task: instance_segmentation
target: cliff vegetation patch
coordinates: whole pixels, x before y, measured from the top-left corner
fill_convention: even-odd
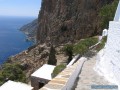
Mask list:
[[[100,9],[99,15],[101,19],[101,20],[100,24],[102,29],[107,28],[108,28],[109,22],[109,21],[113,21],[114,15],[115,17],[115,12],[117,8],[118,2],[120,0],[114,0],[112,3],[108,4],[107,4]]]
[[[2,66],[2,68],[0,72],[0,85],[1,85],[7,81],[10,80],[24,82],[26,82],[26,77],[24,73],[23,72],[24,68],[20,65],[15,63],[14,64],[6,63]]]

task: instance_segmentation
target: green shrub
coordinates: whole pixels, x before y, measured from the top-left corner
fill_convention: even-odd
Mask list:
[[[114,0],[113,2],[102,7],[99,13],[100,19],[101,17],[101,23],[100,21],[102,29],[107,28],[108,28],[109,22],[109,21],[113,21],[114,15],[115,17],[115,12],[117,8],[118,2],[120,0]]]
[[[96,38],[86,38],[88,39],[81,40],[78,44],[74,45],[74,46],[73,50],[75,54],[79,54],[78,53],[82,55],[88,51],[90,46],[91,46],[97,43],[98,41],[98,39]]]
[[[66,65],[62,64],[57,66],[56,66],[53,71],[52,76],[53,78],[59,74],[60,72],[66,68]]]
[[[52,65],[56,65],[57,64],[57,60],[55,55],[56,53],[55,48],[52,46],[51,45],[50,52],[48,62],[48,64]]]
[[[2,72],[0,72],[0,85],[1,85],[5,82],[4,75],[3,77]]]
[[[2,70],[0,72],[0,85],[4,83],[5,81],[10,80],[24,82],[26,82],[26,77],[24,73],[23,74],[23,69],[21,65],[17,64],[12,64],[6,63],[5,65],[4,63]]]

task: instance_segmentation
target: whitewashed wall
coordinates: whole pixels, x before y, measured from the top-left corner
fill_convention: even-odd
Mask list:
[[[105,76],[108,81],[109,79],[109,81],[114,83],[120,86],[120,22],[111,21],[109,25],[108,36],[106,45],[104,49],[98,53],[98,60],[96,64],[95,70],[101,74],[101,75]]]
[[[114,19],[114,21],[120,21],[120,1],[118,5],[118,6]]]
[[[108,34],[107,42],[104,49],[102,50],[98,53],[97,62],[95,68],[96,71],[100,74],[106,77],[106,79],[118,85],[119,89],[120,90],[120,0],[118,6],[118,7],[116,11],[115,18],[114,16],[114,21],[110,21],[109,25]]]

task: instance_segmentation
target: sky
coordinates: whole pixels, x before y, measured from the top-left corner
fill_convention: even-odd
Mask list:
[[[24,16],[37,17],[38,16],[41,5],[41,0],[0,0],[0,16]]]

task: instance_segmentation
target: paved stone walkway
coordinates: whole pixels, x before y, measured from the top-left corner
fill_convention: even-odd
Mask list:
[[[104,77],[98,75],[94,70],[95,69],[93,69],[96,62],[96,55],[94,56],[84,63],[81,73],[79,76],[79,77],[76,88],[74,89],[77,90],[118,90],[116,89],[91,89],[91,85],[114,85],[112,84],[107,81],[106,81]]]

